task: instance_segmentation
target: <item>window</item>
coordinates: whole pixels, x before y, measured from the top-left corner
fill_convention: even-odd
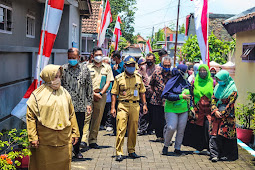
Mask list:
[[[9,7],[4,5],[0,4],[0,32],[5,33],[11,33],[12,29],[12,8]]]
[[[27,15],[27,18],[26,25],[27,23],[26,28],[26,36],[30,38],[35,38],[35,17],[30,15]]]
[[[243,43],[243,52],[241,56],[243,62],[244,61],[255,61],[255,43]]]
[[[75,24],[73,24],[72,31],[72,42],[78,43],[77,42],[77,25]]]

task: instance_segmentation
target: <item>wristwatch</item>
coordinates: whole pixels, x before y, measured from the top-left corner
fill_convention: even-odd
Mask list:
[[[99,93],[102,97],[103,94],[100,92]]]
[[[146,102],[144,103],[143,104],[143,105],[147,105],[147,102]]]

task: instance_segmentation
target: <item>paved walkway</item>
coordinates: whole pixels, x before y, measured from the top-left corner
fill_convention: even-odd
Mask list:
[[[253,157],[244,150],[239,147],[239,160],[232,162],[221,162],[213,163],[208,160],[208,156],[202,155],[192,154],[193,149],[189,147],[182,147],[182,150],[188,154],[184,156],[177,157],[173,155],[174,148],[169,146],[169,155],[165,156],[161,155],[163,144],[155,142],[155,135],[138,136],[138,139],[136,147],[136,153],[142,157],[138,159],[131,159],[127,158],[120,162],[115,162],[115,137],[109,136],[109,133],[104,131],[100,131],[98,138],[99,139],[98,144],[104,148],[100,149],[91,149],[83,153],[85,159],[82,161],[72,161],[72,170],[125,170],[164,170],[177,170],[177,169],[181,170],[190,169],[194,170],[205,169],[224,169],[228,170],[237,169],[244,170],[255,169],[254,163],[252,166],[252,161]],[[125,137],[124,150],[124,154],[128,155],[127,154],[126,143],[126,139]]]

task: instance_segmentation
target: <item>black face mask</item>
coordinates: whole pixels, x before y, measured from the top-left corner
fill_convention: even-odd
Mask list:
[[[211,77],[214,77],[215,75],[215,73],[211,73]]]
[[[207,76],[207,72],[199,72],[199,76],[203,79],[205,79]]]
[[[153,62],[151,61],[147,61],[149,62],[146,62],[148,66],[152,66],[153,64]]]

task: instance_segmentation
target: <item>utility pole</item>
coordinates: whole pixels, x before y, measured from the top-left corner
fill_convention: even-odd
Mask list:
[[[179,18],[180,4],[180,0],[178,0],[178,7],[177,20],[176,31],[175,44],[174,59],[174,68],[176,64],[176,56],[177,46],[178,34],[178,30]]]
[[[153,48],[154,37],[153,39],[154,31],[154,25],[152,29],[152,32],[151,43],[152,41],[151,45]]]

